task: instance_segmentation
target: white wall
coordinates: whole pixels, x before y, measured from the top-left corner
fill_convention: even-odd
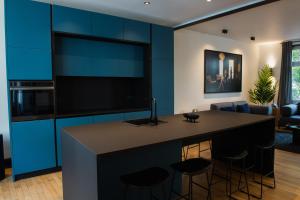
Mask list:
[[[0,133],[5,135],[4,136],[4,140],[5,158],[6,158],[10,157],[9,146],[9,120],[8,115],[9,117],[8,111],[7,84],[6,65],[6,61],[5,40],[5,31],[4,4],[4,0],[0,0]]]
[[[258,46],[250,43],[243,43],[230,39],[204,34],[189,30],[183,29],[175,32],[175,84],[174,92],[175,94],[175,113],[189,112],[193,109],[204,110],[208,110],[211,103],[244,100],[248,100],[248,91],[253,85],[257,77],[258,63]],[[212,94],[204,94],[204,51],[205,49],[222,51],[241,54],[243,55],[242,92],[238,93]]]

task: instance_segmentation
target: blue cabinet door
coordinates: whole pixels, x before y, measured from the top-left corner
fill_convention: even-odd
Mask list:
[[[92,21],[93,35],[95,36],[107,38],[118,39],[122,40],[124,36],[124,20],[121,18],[116,17],[102,14],[96,14],[96,13],[92,15]]]
[[[168,59],[164,59],[158,60],[156,59],[152,61],[152,96],[157,99],[157,111],[158,115],[173,115],[174,113],[174,78],[173,61]]]
[[[152,25],[152,55],[153,59],[173,59],[174,55],[174,33],[172,28],[165,27],[157,25]]]
[[[82,125],[91,124],[93,123],[93,117],[87,116],[89,117],[81,117],[71,118],[57,119],[56,122],[56,136],[57,150],[57,154],[58,166],[61,166],[62,162],[62,158],[61,139],[61,132],[63,128],[73,126],[78,126]]]
[[[121,44],[106,42],[98,42],[86,40],[70,38],[62,38],[56,46],[56,51],[58,55],[56,61],[56,69],[57,75],[68,76],[112,77],[144,77],[144,56],[143,49],[141,46],[126,44]]]
[[[130,20],[125,20],[124,27],[124,40],[140,42],[146,43],[150,43],[150,24],[147,23]]]
[[[7,45],[14,47],[20,47],[34,49],[50,49],[51,47],[50,10],[50,5],[48,4],[25,0],[9,0],[4,2],[6,7],[5,13],[6,19],[6,37]]]
[[[6,33],[7,55],[7,62],[8,80],[52,80],[51,47],[51,37],[50,14],[50,5],[26,0],[10,0],[5,2],[6,20]]]
[[[12,154],[13,174],[16,175],[47,169],[52,168],[56,166],[55,149],[54,120],[36,120],[38,121],[20,122],[13,122],[11,128],[12,128],[11,133]]]
[[[174,60],[173,56],[174,40],[173,31],[171,28],[159,26],[154,24],[152,27],[152,96],[157,99],[157,110],[159,115],[173,115],[174,113]]]
[[[49,50],[31,49],[7,46],[7,72],[9,80],[52,80],[52,72],[51,51]]]
[[[53,20],[52,25],[53,27],[53,31],[70,33],[77,34],[88,35],[92,35],[92,12],[85,11],[61,6],[53,6]]]

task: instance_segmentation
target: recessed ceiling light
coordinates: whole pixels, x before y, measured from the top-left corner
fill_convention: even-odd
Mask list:
[[[206,0],[207,2],[211,2],[213,0]]]
[[[152,3],[148,1],[145,1],[144,4],[146,5],[150,5]]]

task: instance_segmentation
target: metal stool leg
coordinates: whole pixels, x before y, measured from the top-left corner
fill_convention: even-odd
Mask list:
[[[128,189],[128,185],[125,185],[123,191],[124,189],[123,195],[123,199],[126,200],[127,200]]]
[[[172,198],[172,194],[175,180],[176,172],[177,171],[174,171],[171,179],[171,187],[169,191],[170,191],[169,194],[168,200],[171,200]]]
[[[229,171],[228,167],[229,169],[228,164],[227,162],[226,167],[226,196],[228,196],[228,184],[229,176],[229,172],[227,171]]]
[[[192,184],[193,186],[193,182],[192,178],[194,177],[190,176],[189,177],[189,200],[192,200],[193,198],[193,189]]]
[[[244,158],[243,161],[243,171],[245,179],[246,188],[247,190],[248,200],[250,200],[250,195],[248,183],[247,175],[246,162],[246,158]]]
[[[201,157],[201,143],[199,143],[198,150],[198,157]]]
[[[232,161],[230,161],[229,174],[229,199],[232,199]]]
[[[208,187],[208,189],[207,200],[211,199],[210,200],[212,199],[211,192],[211,180],[209,178],[209,173],[207,170],[206,175]]]

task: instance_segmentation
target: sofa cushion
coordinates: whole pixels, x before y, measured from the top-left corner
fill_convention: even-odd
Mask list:
[[[221,112],[222,111],[235,112],[235,107],[232,105],[233,106],[225,107],[220,108]]]
[[[294,115],[290,117],[282,117],[280,118],[280,122],[281,126],[288,124],[295,124],[299,125],[300,123],[300,115]]]
[[[226,107],[233,107],[233,103],[231,102],[224,102],[222,103],[217,103],[211,104],[210,109],[213,110],[221,110],[221,108]]]
[[[236,108],[236,112],[247,113],[251,112],[250,111],[249,105],[247,103],[245,104],[237,105]]]
[[[249,104],[245,101],[235,101],[237,102],[233,102],[234,107],[238,107],[236,106],[241,105]]]
[[[272,115],[272,107],[270,106],[254,105],[251,105],[249,106],[250,108],[250,113],[252,114],[267,115]]]
[[[298,110],[298,105],[294,104],[290,104],[288,105],[282,106],[280,110],[281,115],[287,117],[289,117],[293,115],[297,114]]]

